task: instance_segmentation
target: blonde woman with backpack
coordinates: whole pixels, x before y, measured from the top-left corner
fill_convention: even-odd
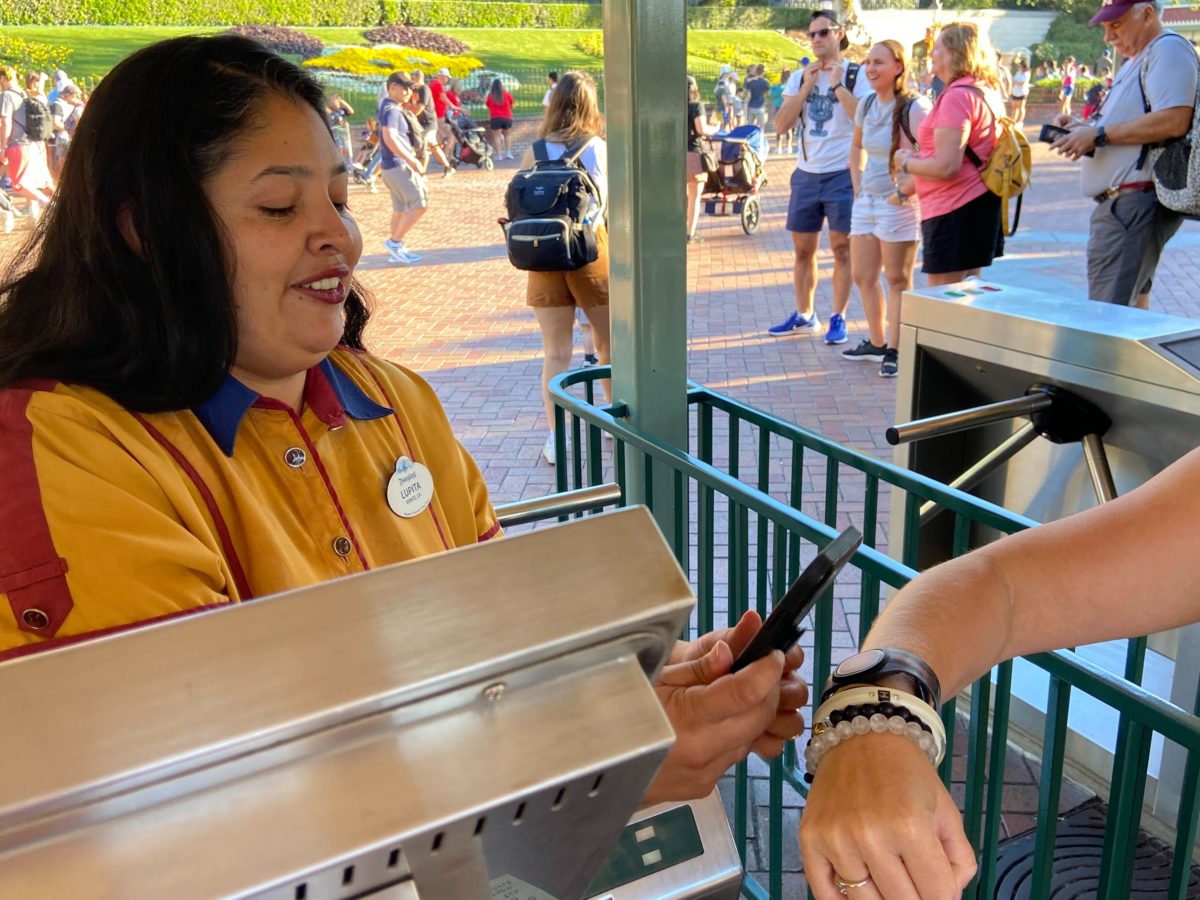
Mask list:
[[[597,260],[573,271],[528,271],[526,302],[534,311],[543,341],[542,393],[549,431],[542,448],[542,457],[552,466],[556,461],[553,408],[548,389],[549,380],[570,368],[573,349],[573,332],[577,308],[582,310],[591,325],[596,354],[602,366],[610,363],[608,239],[604,214],[607,196],[607,151],[595,82],[589,74],[572,70],[560,76],[552,93],[539,134],[549,159],[557,159],[583,148],[577,159],[588,172],[600,193],[600,201],[594,212],[601,220],[593,222],[598,252]],[[536,158],[532,147],[526,151],[520,165],[521,170],[531,168]],[[605,396],[609,394],[609,381],[601,382]]]
[[[980,175],[997,142],[999,118],[1005,115],[992,55],[972,23],[958,22],[942,28],[931,52],[933,71],[946,85],[916,134],[919,151],[898,150],[894,158],[902,174],[913,176],[922,216],[923,270],[931,286],[949,284],[977,274],[1003,252],[1000,197],[990,191]]]
[[[912,286],[916,251],[921,232],[919,204],[912,194],[911,179],[899,177],[894,157],[898,150],[915,148],[913,138],[932,105],[929,100],[908,90],[908,58],[900,42],[887,39],[872,46],[862,70],[874,92],[858,102],[849,164],[854,191],[850,233],[852,277],[861,295],[868,326],[868,337],[842,354],[846,359],[879,363],[881,377],[895,377],[898,373],[898,354],[901,295]],[[878,279],[882,271],[887,282],[885,331],[885,298]]]

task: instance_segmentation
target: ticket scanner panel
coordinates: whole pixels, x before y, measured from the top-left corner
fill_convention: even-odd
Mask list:
[[[0,780],[0,896],[160,898],[487,897],[583,898],[593,884],[674,738],[650,684],[690,614],[695,598],[647,511],[633,507],[232,607],[0,664],[0,753],[9,775]]]

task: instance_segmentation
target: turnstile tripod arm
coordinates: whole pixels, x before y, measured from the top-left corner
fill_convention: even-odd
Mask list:
[[[958,432],[1035,413],[1050,407],[1054,399],[1046,392],[1036,390],[1020,397],[891,426],[886,431],[886,439],[890,445],[897,445]]]

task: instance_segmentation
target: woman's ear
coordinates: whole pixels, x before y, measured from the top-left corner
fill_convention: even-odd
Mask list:
[[[134,254],[140,258],[143,253],[143,246],[134,224],[132,215],[130,202],[126,201],[119,208],[117,214],[117,227],[125,241]]]

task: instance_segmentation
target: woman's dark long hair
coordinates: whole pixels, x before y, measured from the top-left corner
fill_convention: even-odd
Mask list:
[[[308,106],[324,121],[322,88],[304,71],[247,38],[225,35],[177,38],[146,47],[121,62],[97,87],[74,135],[55,200],[0,283],[0,388],[30,376],[68,381],[95,387],[131,410],[149,412],[190,408],[209,398],[222,383],[236,357],[238,341],[233,285],[235,261],[226,236],[204,193],[203,184],[226,162],[237,138],[256,126],[264,100],[281,95]],[[344,343],[359,349],[369,312],[362,288],[355,283],[346,301]]]
[[[498,105],[504,103],[503,86],[500,78],[495,78],[492,83],[490,90],[490,96],[493,103]]]

